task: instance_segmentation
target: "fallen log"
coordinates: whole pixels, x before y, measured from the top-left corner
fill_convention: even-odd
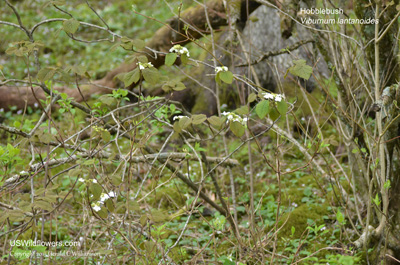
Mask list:
[[[167,53],[174,44],[184,45],[209,33],[206,13],[214,30],[219,28],[228,24],[225,7],[222,0],[209,0],[205,6],[201,5],[189,9],[181,13],[179,18],[175,17],[169,20],[169,22],[156,31],[152,39],[148,42],[146,47],[138,52],[146,56],[151,63],[157,68],[163,65],[165,56],[161,53]],[[0,87],[0,108],[7,109],[15,105],[19,109],[23,109],[27,106],[34,106],[38,104],[38,100],[45,99],[46,95],[40,84],[34,83],[30,86],[20,86],[21,82],[10,82],[6,80],[6,84]],[[110,89],[117,87],[117,82],[115,78],[118,74],[131,71],[137,67],[136,64],[130,64],[124,63],[115,69],[108,72],[104,78],[95,81],[90,85],[84,85],[79,87],[81,91],[77,88],[65,87],[56,87],[55,89],[61,93],[65,93],[70,97],[74,98],[76,102],[81,102],[88,99],[95,94],[100,94],[109,93]],[[251,1],[249,12],[241,12],[241,16],[240,20],[246,21],[247,17],[246,14],[251,12],[261,4]],[[246,9],[246,0],[241,0],[242,11]],[[187,24],[187,28],[183,27]],[[13,83],[16,85],[8,85]]]

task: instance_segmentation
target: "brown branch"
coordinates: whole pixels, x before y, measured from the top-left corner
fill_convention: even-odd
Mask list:
[[[257,64],[264,60],[268,59],[270,57],[279,55],[289,53],[292,51],[297,49],[301,46],[306,44],[315,42],[315,40],[313,39],[307,39],[309,40],[305,40],[297,42],[290,46],[285,49],[282,49],[278,51],[270,51],[266,53],[264,53],[261,57],[254,61],[249,64],[251,65]],[[249,66],[248,62],[244,64],[241,64],[235,66],[237,67],[242,67]]]

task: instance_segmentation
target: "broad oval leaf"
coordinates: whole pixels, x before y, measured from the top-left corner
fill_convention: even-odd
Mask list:
[[[224,122],[222,118],[216,116],[212,116],[207,119],[209,123],[213,126],[218,127],[220,127],[223,123]]]
[[[219,74],[219,78],[224,82],[228,84],[231,84],[233,80],[233,76],[232,72],[228,71],[224,72],[220,72]]]
[[[70,19],[66,20],[63,23],[63,28],[67,33],[74,34],[77,30],[79,28],[80,22],[73,18]]]
[[[286,115],[288,108],[288,106],[286,102],[282,100],[281,102],[277,102],[277,107],[280,114],[284,116]]]
[[[122,78],[122,80],[124,83],[125,87],[127,87],[134,83],[137,83],[139,81],[140,77],[140,73],[139,68],[135,68],[135,69],[131,71],[124,74]]]
[[[145,42],[143,40],[139,39],[135,39],[131,41],[132,45],[138,49],[143,49],[145,46]]]
[[[41,68],[37,75],[37,79],[41,82],[44,82],[52,78],[56,72],[54,69],[45,67],[47,68]]]
[[[207,116],[203,114],[196,114],[198,115],[193,115],[192,118],[192,123],[196,125],[199,124],[203,123],[206,119],[207,121]]]
[[[180,56],[182,64],[187,64],[189,60],[189,57],[185,54],[183,54]]]
[[[170,66],[171,66],[175,63],[177,56],[177,54],[175,53],[168,53],[165,58],[165,65]]]
[[[182,130],[188,127],[191,123],[191,119],[187,117],[182,117],[179,121],[179,125],[181,129]]]
[[[146,68],[142,70],[143,77],[145,81],[149,82],[149,84],[153,85],[157,83],[159,79],[159,74],[157,69],[153,68]]]
[[[242,106],[234,111],[236,114],[241,115],[247,115],[249,112],[248,106],[247,105],[243,105],[245,106]]]
[[[93,200],[98,200],[100,198],[102,191],[102,187],[97,183],[91,183],[89,188],[91,192],[91,193],[93,196]]]
[[[305,60],[303,59],[299,60],[295,60],[293,61],[294,65],[289,68],[289,72],[294,75],[305,79],[308,80],[310,77],[312,73],[313,69],[311,66],[307,65]]]
[[[248,103],[251,103],[255,101],[257,97],[258,96],[254,93],[251,93],[248,97]]]
[[[255,109],[256,113],[259,117],[261,119],[263,119],[269,112],[269,101],[267,100],[263,100],[257,104]]]
[[[243,135],[245,131],[245,128],[241,123],[234,121],[232,122],[230,122],[230,128],[233,133],[238,137],[244,136]]]

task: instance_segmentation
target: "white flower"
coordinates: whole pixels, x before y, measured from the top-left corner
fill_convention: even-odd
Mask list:
[[[231,122],[230,121],[234,122],[238,122],[242,124],[242,125],[246,127],[247,125],[248,118],[246,117],[243,118],[236,114],[235,113],[227,112],[224,111],[222,114],[222,115],[227,117],[227,123]]]
[[[179,115],[177,116],[176,116],[172,119],[174,120],[178,120],[184,118],[182,117],[187,117],[185,116]]]
[[[283,97],[283,96],[279,94],[275,96],[275,101],[277,102],[281,102]]]
[[[117,195],[112,191],[108,193],[108,196],[110,197],[114,197]]]
[[[100,197],[100,202],[102,203],[111,197],[107,194],[103,193],[102,193]]]
[[[101,210],[101,207],[96,203],[92,203],[91,205],[93,210],[97,212]]]
[[[326,230],[326,227],[325,226],[321,228],[320,231],[322,231]]]
[[[272,99],[276,102],[280,102],[286,97],[282,94],[274,94],[266,92],[267,93],[263,93],[263,97],[268,100]]]
[[[17,113],[18,115],[22,114],[23,110],[18,110]]]
[[[273,99],[274,98],[273,94],[269,93],[264,93],[264,95],[263,95],[265,99]]]
[[[186,54],[189,58],[190,56],[190,54],[187,48],[183,47],[180,45],[174,45],[169,51],[169,52],[179,54],[177,55],[181,55]]]
[[[39,105],[36,101],[34,104],[35,109],[36,108],[40,107],[39,106]]]
[[[215,72],[218,73],[222,71],[223,72],[227,72],[228,71],[228,67],[224,66],[220,67],[216,67],[215,69]]]
[[[149,68],[154,67],[151,62],[145,63],[138,62],[137,65],[138,65],[140,70],[142,70],[146,68]]]
[[[0,112],[4,112],[4,108],[2,108],[1,107]]]
[[[80,182],[84,182],[86,181],[82,178],[79,178],[78,181]]]
[[[93,179],[92,182],[94,183],[98,183],[96,179]]]

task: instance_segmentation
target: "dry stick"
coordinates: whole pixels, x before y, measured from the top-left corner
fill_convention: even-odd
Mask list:
[[[206,164],[207,170],[208,171],[213,183],[216,190],[216,192],[222,205],[226,212],[226,216],[228,220],[231,225],[235,235],[236,236],[238,241],[240,242],[240,234],[238,228],[238,226],[231,214],[227,205],[224,199],[220,188],[216,178],[212,171],[210,171],[210,166],[208,162],[205,158],[206,158],[204,151],[201,151],[201,155]]]
[[[350,180],[343,168],[340,164],[336,157],[328,147],[327,149],[330,155],[338,166],[342,172],[346,179],[352,189],[354,195],[355,201],[354,209],[355,207],[357,214],[359,221],[363,226],[363,223],[360,212],[357,202],[357,194],[355,188],[355,187]],[[306,93],[304,87],[299,84],[303,97],[307,103],[310,109],[313,118],[322,141],[324,141],[324,139],[323,134],[321,129],[318,125],[318,121],[314,111]],[[351,205],[352,204],[350,198],[351,197],[346,197],[346,202]],[[336,184],[342,188],[340,189],[343,189],[339,181],[336,181]],[[350,221],[352,225],[354,229],[355,227],[352,221],[350,219]],[[354,230],[357,231],[357,229]]]
[[[259,58],[252,62],[243,64],[236,65],[236,67],[244,67],[249,65],[250,64],[252,65],[257,64],[269,58],[270,57],[288,53],[295,50],[301,46],[306,44],[315,42],[315,40],[313,39],[309,39],[301,41],[295,43],[292,45],[287,47],[287,48],[276,51],[270,51],[265,53]],[[245,52],[245,54],[247,58],[247,54]]]
[[[235,219],[233,220],[228,207],[223,199],[220,189],[214,175],[212,171],[208,170],[210,175],[212,179],[218,195],[222,204],[226,211],[226,216],[231,225],[238,240],[240,243],[240,236],[237,225],[236,225],[235,221],[237,222],[236,196],[236,193],[234,185],[235,185],[233,176],[232,172],[228,167],[228,171],[230,175],[230,180],[232,195],[235,199],[233,203]],[[207,24],[210,30],[212,50],[213,62],[214,68],[216,68],[217,64],[215,44],[213,28],[211,23],[209,17],[205,0],[203,0],[204,8]],[[221,110],[219,98],[219,87],[216,81],[215,96],[217,106],[217,110],[219,117],[221,114]],[[227,145],[226,138],[223,134],[223,140],[225,152],[226,156],[228,150]],[[210,166],[207,164],[207,168]]]
[[[175,166],[173,166],[170,162],[166,162],[166,168],[167,167],[171,172],[175,172],[178,178],[179,178],[196,193],[199,192],[199,187],[189,179],[184,176],[181,172],[176,170]],[[222,215],[227,216],[225,209],[220,206],[213,201],[202,191],[200,191],[200,197],[214,208],[219,211]],[[152,148],[148,146],[144,146],[144,149],[149,153],[155,153],[153,149]],[[164,163],[165,161],[159,158],[157,160],[162,163]]]
[[[199,197],[199,193],[202,189],[205,181],[204,171],[203,168],[202,161],[196,151],[190,143],[185,139],[184,140],[184,141],[194,153],[199,163],[201,174],[200,186],[195,198],[193,202],[192,203],[192,207],[182,230],[174,244],[170,247],[168,249],[164,255],[162,256],[168,255],[168,254],[179,242],[183,235],[186,230],[192,215],[193,215],[194,209],[197,203],[197,201]],[[165,258],[162,258],[158,265],[160,265],[164,259]]]
[[[384,184],[386,181],[386,170],[385,143],[382,138],[384,137],[384,133],[382,123],[382,112],[377,112],[376,115],[377,116],[376,121],[377,121],[379,138],[378,138],[380,166],[380,173],[379,173],[381,189],[381,193],[383,205],[383,213],[379,225],[376,230],[377,236],[384,232],[383,231],[386,225],[386,220],[388,212],[388,206],[389,202],[388,195],[388,191],[385,189]],[[379,73],[380,69],[379,52],[379,26],[377,23],[375,26],[375,100],[379,102],[380,96],[380,84]],[[379,7],[376,3],[376,9],[375,18],[378,19],[379,17]]]

